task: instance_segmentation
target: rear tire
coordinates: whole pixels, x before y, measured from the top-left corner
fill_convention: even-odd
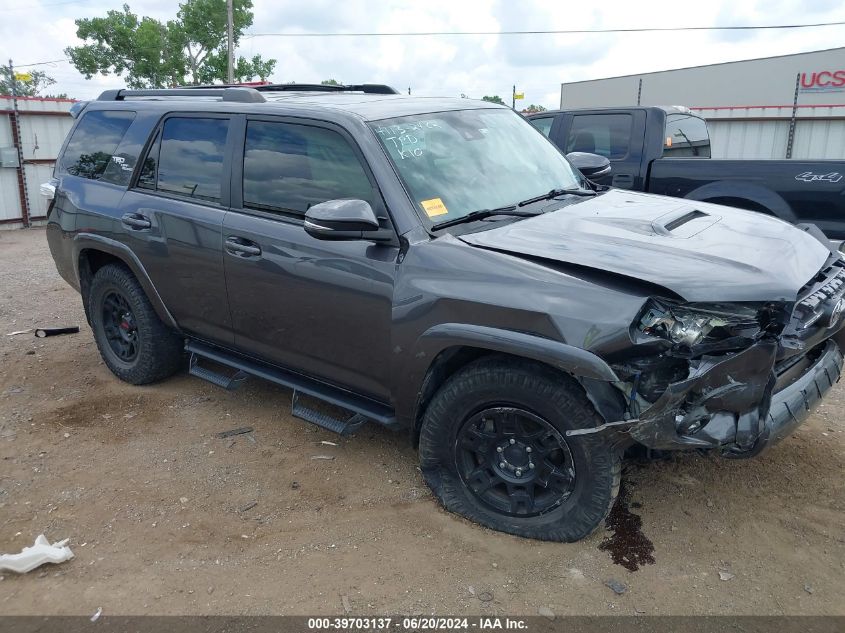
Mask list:
[[[93,277],[88,298],[88,309],[95,340],[104,362],[117,377],[126,382],[137,385],[152,383],[171,376],[180,368],[183,358],[183,341],[177,334],[162,323],[134,275],[124,265],[110,264],[99,269]]]
[[[475,361],[450,378],[434,396],[424,415],[419,442],[421,469],[426,482],[446,509],[489,528],[523,537],[572,543],[589,535],[604,521],[618,494],[621,477],[620,453],[598,434],[566,437],[566,430],[597,426],[603,422],[578,382],[546,366],[520,359],[492,356]]]

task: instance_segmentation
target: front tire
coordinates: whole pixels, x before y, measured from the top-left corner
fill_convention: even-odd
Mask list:
[[[421,469],[426,482],[446,509],[497,531],[540,540],[572,542],[590,535],[605,519],[617,496],[621,477],[620,454],[598,435],[565,436],[566,430],[597,426],[603,422],[578,383],[573,379],[546,366],[520,359],[492,356],[475,361],[450,378],[434,396],[424,415],[419,442]]]
[[[88,308],[95,340],[104,362],[115,375],[122,380],[135,385],[147,384],[169,377],[179,369],[183,355],[182,339],[162,323],[134,275],[124,265],[110,264],[99,269],[92,280],[88,300]]]

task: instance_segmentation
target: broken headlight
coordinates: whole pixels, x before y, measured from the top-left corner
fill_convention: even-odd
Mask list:
[[[738,345],[741,341],[756,339],[763,329],[766,318],[764,306],[757,304],[722,303],[718,304],[674,304],[667,301],[653,299],[648,302],[635,325],[636,330],[649,336],[665,339],[683,348],[691,348],[703,343],[710,342],[735,341]]]

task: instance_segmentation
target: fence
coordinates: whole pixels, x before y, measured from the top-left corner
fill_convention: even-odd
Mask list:
[[[49,99],[34,97],[18,97],[16,109],[11,96],[0,96],[0,229],[31,225],[45,219],[48,203],[39,193],[40,184],[51,178],[56,158],[73,120],[69,113],[74,100],[64,99]]]

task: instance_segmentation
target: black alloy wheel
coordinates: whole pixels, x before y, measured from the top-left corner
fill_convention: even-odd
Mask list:
[[[575,483],[575,466],[572,454],[562,434],[543,418],[525,409],[509,406],[497,406],[482,410],[467,419],[457,433],[455,445],[455,456],[458,473],[471,492],[484,504],[494,511],[511,516],[531,517],[543,514],[561,505],[573,491]]]
[[[102,321],[109,347],[120,360],[126,363],[132,363],[137,357],[139,350],[139,333],[134,314],[126,298],[119,291],[111,291],[104,297],[102,307]]]

